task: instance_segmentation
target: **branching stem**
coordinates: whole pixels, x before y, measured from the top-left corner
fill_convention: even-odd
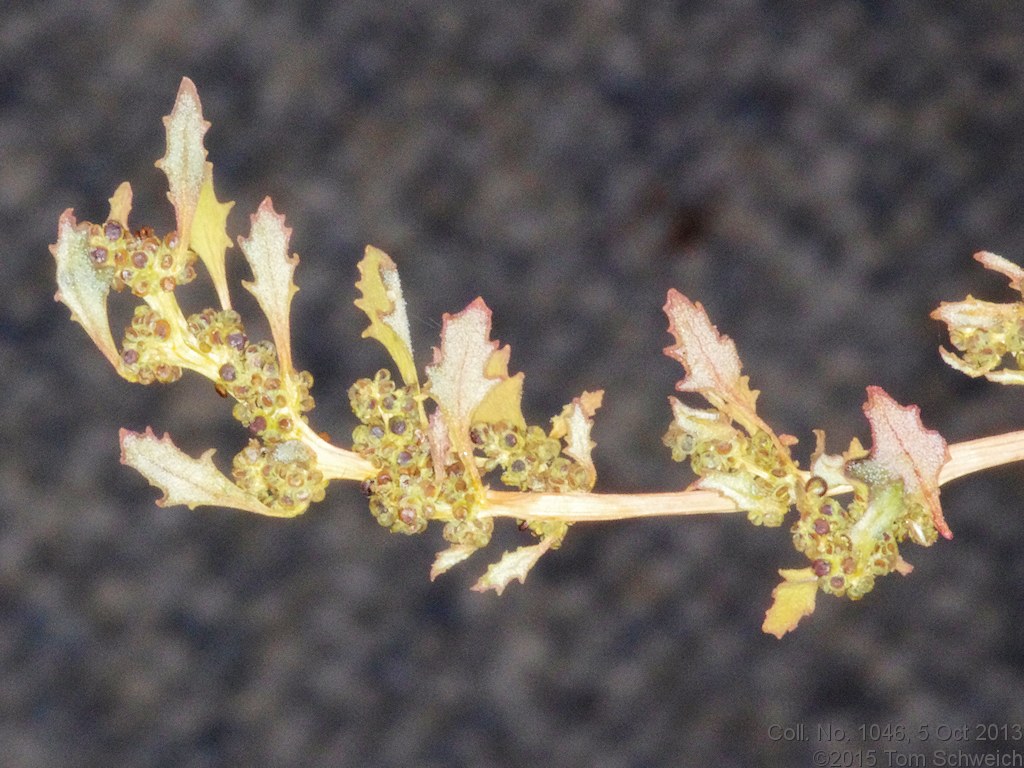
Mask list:
[[[486,508],[480,512],[482,516],[509,517],[525,520],[558,520],[578,522],[590,522],[665,516],[725,513],[741,511],[732,501],[712,491],[694,490],[680,492],[639,494],[532,494],[491,490],[487,493]],[[950,459],[940,473],[940,485],[976,472],[1024,460],[1024,430],[954,444],[949,447]],[[830,496],[852,491],[848,486],[837,486],[830,489]]]

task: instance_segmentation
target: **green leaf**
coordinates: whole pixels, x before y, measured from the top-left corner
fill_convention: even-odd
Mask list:
[[[396,265],[386,253],[372,246],[367,246],[363,257],[358,265],[360,280],[355,284],[362,297],[355,299],[355,306],[364,312],[370,320],[370,326],[363,331],[362,336],[374,338],[385,347],[397,366],[402,379],[407,385],[419,383],[414,360],[406,306]]]
[[[213,167],[211,163],[207,163],[198,199],[189,242],[189,246],[198,254],[209,272],[223,309],[230,309],[231,305],[226,275],[225,251],[233,245],[227,233],[227,217],[234,203],[230,202],[220,203],[216,197],[213,184]]]
[[[773,603],[767,611],[762,628],[764,632],[780,638],[794,629],[802,618],[814,612],[818,587],[818,579],[810,567],[802,569],[783,569],[778,572],[784,579],[772,592]]]

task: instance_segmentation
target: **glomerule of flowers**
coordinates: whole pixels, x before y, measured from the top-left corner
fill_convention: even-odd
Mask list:
[[[60,299],[122,377],[143,384],[174,382],[188,369],[209,378],[220,395],[234,400],[233,416],[249,430],[250,441],[233,459],[229,477],[216,468],[210,450],[196,460],[179,450],[167,436],[121,430],[122,459],[165,493],[159,503],[229,507],[266,515],[292,518],[322,499],[330,479],[358,481],[377,523],[394,532],[417,534],[439,521],[447,546],[430,570],[432,579],[490,543],[500,488],[529,495],[520,506],[520,527],[531,532],[538,542],[504,554],[473,587],[501,592],[513,578],[521,581],[544,553],[560,546],[579,513],[533,514],[530,506],[558,495],[585,509],[596,480],[590,432],[603,392],[583,392],[545,426],[529,425],[521,409],[523,374],[509,372],[510,349],[491,339],[491,313],[481,298],[443,320],[441,339],[421,377],[414,359],[402,289],[394,261],[371,245],[360,262],[356,304],[369,319],[363,334],[383,344],[395,366],[355,382],[347,392],[357,425],[349,449],[334,445],[310,428],[312,375],[295,368],[291,355],[290,307],[298,256],[289,253],[290,231],[268,197],[251,218],[250,234],[237,240],[254,278],[245,283],[269,321],[272,339],[252,339],[232,303],[225,275],[228,203],[218,202],[202,138],[208,128],[194,84],[185,78],[167,119],[167,154],[156,163],[167,175],[177,230],[162,234],[128,225],[133,195],[127,181],[114,192],[105,222],[77,222],[69,209],[60,218],[54,252]],[[758,525],[781,526],[795,507],[791,530],[794,547],[809,561],[804,568],[784,569],[763,629],[780,637],[813,610],[817,591],[858,600],[871,590],[878,576],[911,571],[899,548],[908,540],[925,547],[950,534],[939,505],[939,473],[949,456],[944,439],[922,426],[916,407],[901,407],[879,387],[869,387],[865,409],[874,442],[868,451],[856,440],[841,454],[827,454],[821,431],[806,471],[790,454],[797,438],[777,433],[756,414],[757,392],[750,388],[731,339],[719,334],[700,305],[671,290],[665,308],[674,342],[664,351],[687,371],[675,389],[710,404],[706,409],[670,397],[672,419],[664,440],[676,461],[688,461],[697,478],[688,489],[721,494]],[[1020,376],[995,370],[1004,358],[1024,363],[1021,305],[986,305],[970,299],[938,310],[963,358],[942,351],[948,362],[972,375]],[[216,289],[219,305],[186,315],[175,292],[195,280],[200,261]],[[110,289],[141,299],[119,345],[114,341],[106,314]],[[1020,269],[990,254],[982,262],[1007,274],[1020,290]]]

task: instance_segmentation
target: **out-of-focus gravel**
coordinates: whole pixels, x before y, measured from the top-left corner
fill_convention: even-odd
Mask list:
[[[212,127],[207,142],[236,235],[265,194],[287,215],[301,260],[294,311],[295,357],[317,377],[315,425],[343,440],[353,425],[344,390],[386,362],[351,305],[356,262],[366,242],[388,250],[401,267],[421,361],[435,342],[440,315],[483,295],[495,312],[495,335],[512,346],[512,368],[527,372],[525,410],[540,424],[583,389],[607,389],[595,432],[602,490],[672,490],[689,481],[660,444],[679,367],[660,354],[668,339],[660,306],[670,285],[703,302],[722,331],[735,338],[766,418],[810,450],[813,427],[826,428],[833,450],[868,432],[860,410],[866,384],[879,384],[954,441],[1019,426],[1020,394],[963,379],[937,358],[942,330],[926,313],[967,293],[1008,300],[1004,281],[984,274],[969,258],[979,248],[1024,258],[1024,20],[1012,4],[707,2],[242,2],[8,2],[0,22],[0,763],[13,766],[732,766],[809,764],[819,722],[848,729],[851,745],[910,753],[957,747],[977,753],[1013,744],[862,741],[856,726],[892,723],[910,728],[1024,722],[1024,503],[1012,469],[962,481],[943,494],[955,541],[905,553],[916,572],[886,579],[861,603],[821,598],[817,613],[781,643],[758,631],[779,567],[801,566],[784,530],[761,531],[738,519],[662,520],[583,527],[501,598],[468,591],[488,560],[520,539],[509,524],[492,549],[431,584],[426,575],[441,536],[391,537],[370,518],[357,488],[340,486],[301,519],[281,522],[218,510],[158,509],[144,480],[118,464],[117,428],[153,426],[195,454],[212,444],[226,460],[245,437],[208,383],[190,377],[171,387],[146,389],[121,382],[53,298],[53,263],[47,251],[63,208],[97,220],[119,181],[134,182],[137,222],[171,227],[163,177],[151,163],[164,152],[162,123],[183,74],[196,80]],[[810,742],[776,739],[771,726],[807,725]]]

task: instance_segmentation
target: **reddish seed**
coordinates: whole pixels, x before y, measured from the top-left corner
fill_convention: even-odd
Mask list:
[[[470,431],[470,438],[472,443],[478,446],[484,444],[484,438],[481,430],[477,428],[472,428]]]
[[[107,239],[112,242],[119,240],[123,233],[121,225],[118,222],[110,221],[105,224],[104,233]]]
[[[291,430],[292,426],[292,423],[290,419],[286,417],[279,419],[278,428],[282,431],[286,432]]]
[[[828,534],[830,530],[830,526],[827,520],[819,518],[814,521],[814,529],[817,534],[822,535]]]
[[[265,417],[261,416],[257,416],[252,421],[250,425],[250,430],[255,433],[263,432],[267,427],[267,423]]]
[[[90,257],[95,264],[102,264],[106,262],[108,253],[106,249],[102,247],[95,247],[90,252]]]
[[[397,455],[396,460],[399,466],[404,466],[410,463],[412,459],[412,455],[407,451],[402,451]]]
[[[161,288],[166,292],[172,292],[176,286],[174,278],[169,277],[165,277],[161,279],[160,284]]]
[[[131,260],[135,267],[140,269],[146,266],[148,259],[147,254],[141,251],[137,251],[132,254]]]
[[[852,557],[848,557],[843,560],[842,565],[843,570],[845,573],[849,573],[853,572],[856,568],[856,561]]]
[[[403,434],[406,430],[406,422],[401,419],[392,419],[389,426],[392,433],[399,435]]]
[[[825,560],[821,559],[817,559],[812,562],[812,568],[816,576],[821,577],[827,575],[831,569],[831,565]]]
[[[400,511],[399,516],[403,523],[409,526],[413,525],[416,520],[416,515],[414,510],[410,508],[404,508]]]
[[[841,589],[844,585],[844,580],[842,576],[835,576],[830,579],[830,585],[835,589]]]
[[[125,363],[129,365],[133,365],[138,362],[139,356],[138,352],[134,349],[126,349],[122,354],[122,358]]]
[[[507,447],[511,448],[515,447],[518,443],[518,439],[515,434],[510,432],[505,435],[504,441]]]
[[[834,509],[831,503],[827,503],[822,505],[821,509],[821,513],[829,516],[833,515]]]
[[[231,382],[235,380],[237,375],[235,367],[231,363],[226,363],[219,368],[219,377],[225,381]]]
[[[170,333],[170,325],[165,319],[159,319],[154,325],[154,334],[162,339],[166,339]]]
[[[234,332],[228,335],[227,340],[228,345],[234,349],[240,351],[245,347],[247,340],[245,334],[238,332]]]

